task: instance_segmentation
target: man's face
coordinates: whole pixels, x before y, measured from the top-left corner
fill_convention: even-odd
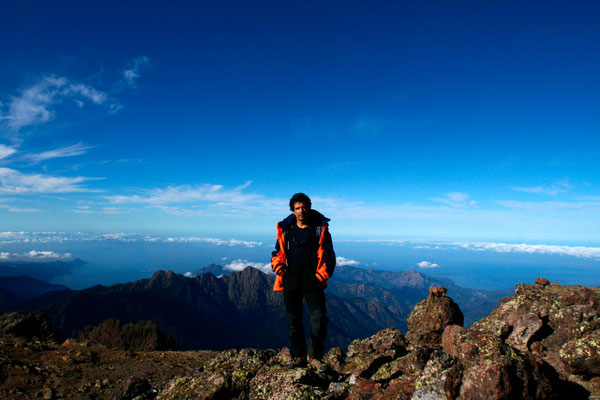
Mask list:
[[[293,212],[297,220],[301,222],[306,222],[307,220],[309,208],[302,202],[295,202],[293,208]]]

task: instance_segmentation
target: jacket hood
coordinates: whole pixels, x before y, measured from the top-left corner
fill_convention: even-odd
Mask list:
[[[323,226],[331,220],[317,211],[311,208],[309,216],[309,225],[318,226]],[[279,227],[283,230],[286,230],[291,224],[296,222],[296,218],[293,213],[278,223]]]

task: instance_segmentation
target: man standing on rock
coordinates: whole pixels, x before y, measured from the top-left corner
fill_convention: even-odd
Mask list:
[[[277,239],[271,262],[272,268],[276,275],[274,291],[283,291],[284,301],[287,313],[293,360],[291,367],[303,367],[307,365],[307,350],[303,322],[303,297],[310,311],[311,330],[308,351],[308,360],[312,366],[322,371],[326,368],[322,361],[327,324],[326,307],[324,289],[335,268],[336,260],[328,225],[330,220],[311,208],[311,199],[303,193],[295,193],[289,201],[290,209],[293,213],[283,220],[277,223]]]

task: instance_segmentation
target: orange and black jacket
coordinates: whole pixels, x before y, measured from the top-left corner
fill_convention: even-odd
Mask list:
[[[318,237],[317,260],[316,271],[315,275],[323,287],[327,287],[327,281],[332,275],[334,271],[336,263],[336,257],[333,248],[331,236],[328,229],[328,223],[330,219],[325,217],[316,210],[310,210],[310,223],[316,227],[316,233]],[[275,251],[272,252],[271,264],[273,272],[277,273],[280,268],[287,268],[287,255],[286,251],[289,247],[289,243],[286,239],[292,224],[296,224],[296,216],[292,213],[283,220],[277,223],[277,240],[275,246]],[[274,291],[283,291],[283,278],[277,274],[274,286]]]

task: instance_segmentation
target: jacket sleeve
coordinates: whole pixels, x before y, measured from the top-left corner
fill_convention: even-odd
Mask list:
[[[325,250],[327,255],[325,265],[326,263],[326,270],[329,277],[333,275],[335,269],[336,263],[336,256],[333,247],[332,238],[330,233],[328,229],[327,229],[324,235],[323,242],[323,247]]]
[[[271,264],[273,272],[276,273],[281,267],[285,266],[286,261],[286,257],[284,252],[281,248],[279,238],[276,240],[275,247],[275,251],[272,252]]]

